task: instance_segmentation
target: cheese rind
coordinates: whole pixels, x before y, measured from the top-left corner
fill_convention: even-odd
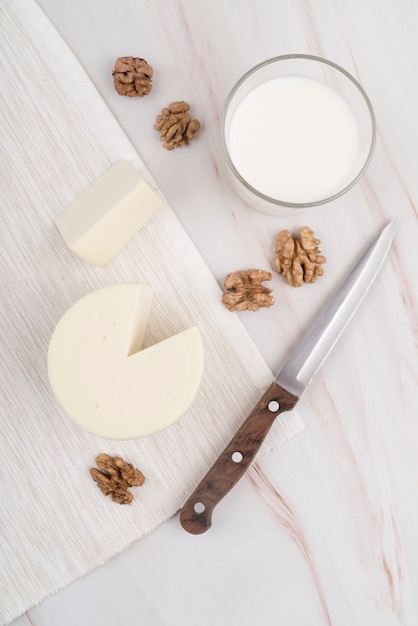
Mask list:
[[[102,266],[112,259],[145,224],[163,204],[161,196],[142,177],[132,165],[124,161],[119,161],[108,170],[82,193],[56,218],[55,223],[68,247],[85,260],[97,266]]]
[[[113,439],[133,439],[153,434],[169,426],[185,412],[192,402],[198,390],[203,370],[203,348],[199,330],[193,327],[145,349],[140,349],[149,313],[152,294],[150,287],[133,284],[122,284],[96,290],[76,302],[59,321],[51,337],[48,353],[48,371],[52,389],[59,403],[69,416],[84,429],[102,437]]]

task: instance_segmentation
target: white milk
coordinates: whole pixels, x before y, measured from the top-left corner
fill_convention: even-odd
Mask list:
[[[263,194],[282,201],[292,203],[312,202],[326,198],[335,193],[351,181],[359,144],[358,129],[352,111],[340,95],[331,88],[317,80],[296,76],[273,79],[257,87],[244,97],[234,113],[230,125],[227,140],[231,158],[237,170],[249,184]]]

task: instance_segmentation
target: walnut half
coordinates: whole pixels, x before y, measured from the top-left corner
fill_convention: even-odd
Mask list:
[[[142,97],[150,93],[152,86],[153,69],[145,59],[129,56],[124,57],[120,57],[116,60],[115,67],[112,73],[116,91],[121,95],[131,97],[138,96]]]
[[[262,307],[271,307],[274,303],[274,299],[270,294],[272,290],[261,284],[264,281],[273,279],[270,272],[254,269],[250,269],[246,271],[242,270],[228,274],[224,282],[224,288],[228,291],[222,295],[222,303],[231,311],[242,311],[246,310],[256,312]]]
[[[172,102],[168,107],[163,109],[154,126],[156,130],[160,131],[160,141],[164,141],[163,147],[169,150],[186,145],[193,139],[195,134],[200,128],[200,123],[197,119],[193,119],[189,113],[190,105],[184,101]]]
[[[299,229],[299,237],[293,235],[287,230],[283,230],[277,235],[275,244],[273,249],[278,255],[275,259],[275,268],[278,273],[284,276],[288,284],[295,287],[299,287],[304,283],[314,283],[318,276],[323,276],[323,270],[322,266],[326,261],[319,248],[320,240],[315,238],[314,233],[309,227],[305,226]]]
[[[96,459],[96,463],[100,469],[94,468],[90,468],[90,473],[93,479],[101,490],[103,494],[111,496],[112,500],[120,504],[128,504],[133,500],[133,496],[129,489],[130,487],[143,485],[145,478],[142,472],[129,463],[117,456],[113,457],[106,454],[99,454]]]

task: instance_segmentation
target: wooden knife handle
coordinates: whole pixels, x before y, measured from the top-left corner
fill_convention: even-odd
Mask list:
[[[185,530],[193,534],[201,534],[210,528],[213,509],[238,481],[243,476],[259,450],[275,419],[280,413],[292,410],[298,401],[298,397],[292,394],[273,381],[244,423],[239,429],[211,468],[184,505],[180,513],[180,522]]]

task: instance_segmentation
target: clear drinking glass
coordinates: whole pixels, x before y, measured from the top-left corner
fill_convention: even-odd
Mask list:
[[[236,191],[247,204],[260,211],[274,215],[286,215],[334,200],[352,188],[364,173],[372,158],[376,137],[376,124],[372,105],[362,86],[345,70],[329,60],[305,54],[291,54],[270,59],[252,68],[235,84],[224,105],[221,121],[222,143],[229,176]]]

